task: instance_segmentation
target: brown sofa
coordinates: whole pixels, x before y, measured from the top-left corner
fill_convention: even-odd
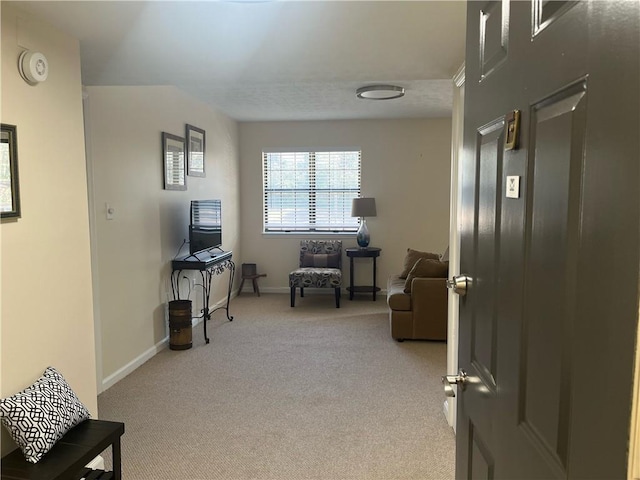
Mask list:
[[[441,256],[408,249],[404,270],[401,274],[389,276],[387,287],[387,301],[389,308],[390,325],[392,338],[399,341],[407,339],[440,340],[447,340],[448,309],[446,279],[448,264],[448,251],[445,252],[447,264],[435,259]],[[437,276],[424,273],[438,270]],[[417,262],[420,255],[426,258]]]
[[[398,274],[389,277],[387,288],[387,301],[389,308],[390,325],[392,338],[399,341],[407,339],[447,340],[447,297],[446,278],[413,278],[412,283],[412,289],[410,293],[404,293],[405,279],[401,279]]]

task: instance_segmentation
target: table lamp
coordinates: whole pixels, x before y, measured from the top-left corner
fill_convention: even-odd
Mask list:
[[[376,217],[376,209],[375,198],[360,197],[362,198],[354,198],[352,204],[351,217],[361,217],[360,227],[358,228],[356,239],[360,248],[367,248],[370,242],[370,237],[366,222],[365,217]]]

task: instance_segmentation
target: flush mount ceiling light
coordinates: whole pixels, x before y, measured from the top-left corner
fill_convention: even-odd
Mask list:
[[[399,98],[404,96],[404,88],[402,87],[390,85],[372,85],[358,88],[356,92],[357,97],[362,99],[377,100],[383,100]]]

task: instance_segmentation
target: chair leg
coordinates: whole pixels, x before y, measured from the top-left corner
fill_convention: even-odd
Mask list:
[[[302,287],[300,287],[300,295],[302,299],[304,296],[304,288]]]
[[[260,297],[260,293],[257,281],[257,278],[254,278],[253,281],[253,287],[254,293],[257,293],[257,296]]]
[[[295,305],[295,287],[291,287],[290,289],[291,301],[291,307],[294,307]]]
[[[336,308],[340,308],[340,298],[341,294],[340,290],[342,290],[338,287],[336,288],[335,289],[335,294]]]
[[[240,295],[242,291],[244,283],[244,278],[243,278],[240,285],[238,293],[238,295]]]

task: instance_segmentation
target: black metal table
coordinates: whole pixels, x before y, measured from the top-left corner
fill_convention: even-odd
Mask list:
[[[381,252],[381,248],[371,247],[367,247],[365,248],[349,248],[345,249],[347,257],[350,259],[350,285],[348,289],[350,293],[349,299],[352,300],[355,292],[372,292],[373,296],[373,301],[376,301],[376,293],[381,290],[376,284],[377,267],[376,263],[377,257],[379,257]],[[373,262],[373,284],[365,286],[354,286],[354,258],[371,258]]]
[[[229,313],[229,308],[235,270],[235,264],[232,260],[232,251],[201,252],[172,260],[172,269],[171,282],[174,299],[180,299],[179,288],[179,281],[181,270],[195,270],[199,271],[202,279],[203,297],[203,306],[202,310],[205,342],[208,344],[210,341],[207,335],[207,321],[210,320],[212,313],[220,309],[226,310],[226,316],[229,321],[233,321],[233,317]],[[226,270],[230,270],[226,304],[209,311],[209,304],[211,289],[211,283],[213,276],[221,274]]]

